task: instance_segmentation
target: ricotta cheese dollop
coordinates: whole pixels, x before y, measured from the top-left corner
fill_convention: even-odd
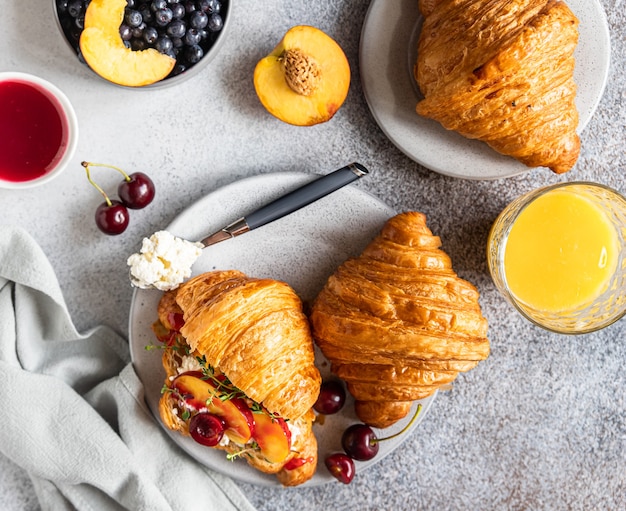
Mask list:
[[[202,252],[203,244],[196,242],[191,242],[177,237],[166,231],[158,231],[148,238],[144,238],[140,252],[132,255],[128,258],[127,263],[130,267],[130,277],[132,285],[143,289],[154,288],[164,291],[170,290],[175,288],[191,275],[191,268]]]

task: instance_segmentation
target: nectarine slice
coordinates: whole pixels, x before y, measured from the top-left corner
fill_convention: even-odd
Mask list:
[[[291,445],[291,434],[285,422],[282,418],[272,418],[266,412],[254,413],[255,427],[254,438],[259,446],[264,457],[269,461],[273,463],[283,463],[290,453]]]
[[[92,0],[89,4],[85,14],[84,28],[80,37],[79,44],[82,55],[91,69],[104,78],[114,83],[126,86],[137,87],[151,84],[160,81],[168,76],[174,67],[176,60],[151,48],[140,51],[134,51],[126,47],[120,36],[119,28],[123,20],[125,8],[127,4],[126,0]]]
[[[243,399],[235,397],[222,401],[216,387],[209,381],[202,378],[202,372],[186,372],[176,377],[171,385],[186,402],[190,406],[198,411],[206,408],[209,412],[222,418],[226,424],[225,434],[233,441],[240,444],[245,444],[251,439],[254,432],[254,416]]]
[[[350,81],[350,69],[348,61],[341,47],[329,36],[317,28],[309,26],[296,26],[287,31],[283,38],[270,54],[258,62],[254,74],[254,86],[261,103],[272,115],[289,124],[301,126],[310,126],[330,120],[341,106],[347,97]]]

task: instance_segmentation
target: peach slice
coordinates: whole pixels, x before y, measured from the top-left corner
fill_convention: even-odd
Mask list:
[[[350,69],[348,61],[341,47],[330,37],[319,29],[309,26],[295,26],[286,32],[283,38],[270,54],[258,62],[254,72],[254,86],[261,103],[272,115],[289,124],[301,126],[310,126],[330,120],[341,106],[347,97],[350,81]]]
[[[254,413],[255,427],[254,438],[259,446],[264,457],[269,461],[273,463],[280,463],[284,462],[290,453],[291,445],[291,433],[285,421],[281,418],[272,418],[266,412]]]
[[[104,78],[119,85],[137,87],[151,84],[166,78],[174,67],[176,60],[152,48],[140,51],[133,51],[125,46],[119,33],[119,28],[123,20],[125,8],[127,4],[126,0],[92,0],[89,4],[85,14],[84,28],[80,37],[79,44],[82,55],[91,69]]]
[[[203,379],[203,374],[197,370],[179,374],[173,381],[171,385],[185,401],[189,406],[196,410],[206,409],[224,420],[226,424],[225,434],[233,441],[240,444],[245,444],[251,439],[255,430],[255,420],[251,411],[243,399],[235,397],[222,401],[219,397],[219,393],[211,381]]]

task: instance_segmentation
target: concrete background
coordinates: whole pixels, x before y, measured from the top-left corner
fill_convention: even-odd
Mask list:
[[[288,0],[235,0],[232,29],[220,54],[203,73],[173,88],[149,92],[126,90],[104,83],[72,58],[58,32],[49,0],[3,1],[0,22],[0,69],[37,73],[63,89],[77,109],[81,132],[79,146],[73,166],[47,186],[25,191],[0,190],[1,221],[23,226],[36,238],[54,265],[74,321],[82,331],[104,322],[126,336],[131,293],[124,263],[143,237],[165,226],[190,203],[221,186],[250,175],[297,170],[309,173],[326,173],[356,159],[371,169],[373,174],[356,184],[399,210],[415,209],[426,213],[431,228],[442,239],[458,273],[479,287],[483,311],[490,323],[491,356],[476,369],[460,377],[452,390],[439,395],[426,419],[395,452],[345,486],[337,484],[316,488],[274,489],[242,485],[251,502],[261,510],[350,509],[371,510],[390,509],[626,509],[626,349],[624,320],[598,333],[575,337],[550,334],[526,322],[496,292],[485,265],[484,250],[490,225],[507,203],[522,193],[542,185],[571,180],[593,180],[626,192],[626,112],[623,69],[626,62],[624,3],[620,0],[601,0],[611,32],[611,69],[606,91],[592,120],[582,135],[582,153],[574,170],[561,177],[539,168],[516,177],[492,181],[474,181],[449,178],[425,169],[400,152],[386,137],[372,117],[361,88],[358,53],[360,33],[369,3],[357,0],[292,1]],[[309,128],[290,127],[268,115],[256,98],[251,77],[256,62],[276,44],[286,30],[296,24],[313,24],[333,36],[346,51],[353,73],[348,100],[331,122]],[[92,214],[102,198],[88,183],[79,162],[86,159],[150,173],[159,188],[156,202],[145,210],[133,212],[129,229],[119,237],[105,237],[95,227]],[[0,509],[33,511],[41,508],[32,493],[27,474],[0,455]],[[115,173],[97,173],[101,185],[113,192],[119,179]]]

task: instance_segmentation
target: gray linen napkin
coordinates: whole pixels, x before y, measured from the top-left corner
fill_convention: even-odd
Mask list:
[[[121,509],[154,511],[175,509],[232,510],[254,511],[233,480],[202,467],[177,447],[157,423],[144,403],[143,388],[131,366],[127,342],[109,328],[99,327],[83,334],[76,331],[69,315],[55,274],[42,250],[30,236],[20,228],[0,225],[0,451],[29,473],[43,509],[60,510],[71,509],[100,511]]]

